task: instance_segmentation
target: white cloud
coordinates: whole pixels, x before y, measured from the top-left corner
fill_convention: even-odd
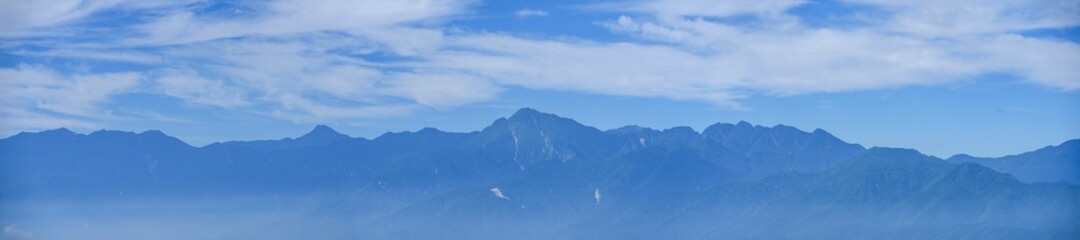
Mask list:
[[[62,75],[50,69],[38,66],[21,65],[15,68],[0,69],[0,81],[2,81],[3,107],[8,108],[29,108],[43,110],[61,114],[83,117],[89,117],[98,116],[102,111],[98,105],[108,100],[111,96],[124,91],[129,90],[138,85],[141,78],[140,74],[129,72],[115,73]]]
[[[38,27],[58,24],[84,17],[100,9],[113,4],[91,4],[88,6],[84,5],[82,0],[59,0],[57,1],[0,1],[0,22],[5,23],[0,25],[0,36],[27,34],[34,28]]]
[[[394,80],[390,81],[389,93],[413,99],[416,103],[426,106],[440,108],[456,106],[492,99],[499,92],[498,88],[488,81],[467,75],[448,73],[406,73],[394,76]]]
[[[280,0],[261,5],[262,16],[257,17],[226,20],[215,18],[201,18],[186,10],[174,12],[158,20],[136,27],[147,34],[145,38],[131,40],[132,44],[150,44],[155,45],[192,43],[211,40],[248,36],[275,36],[324,31],[344,31],[349,32],[370,30],[428,21],[436,21],[445,17],[461,13],[466,5],[472,1],[464,0],[445,1],[429,0],[384,0],[364,1],[330,0],[302,1],[298,0]]]
[[[152,9],[160,16],[148,22],[116,28],[137,31],[99,49],[59,45],[51,50],[15,53],[28,56],[79,58],[149,64],[153,92],[196,104],[241,109],[299,122],[395,116],[421,108],[449,108],[498,98],[501,88],[516,87],[627,96],[703,101],[738,109],[742,99],[759,94],[786,95],[942,84],[973,79],[981,74],[1009,73],[1036,84],[1064,90],[1080,89],[1080,47],[1078,43],[1017,35],[1018,31],[1075,26],[1080,22],[1076,0],[1032,1],[1001,0],[970,2],[849,0],[845,2],[884,10],[889,16],[862,20],[863,26],[839,28],[805,25],[788,10],[808,2],[799,0],[733,1],[666,0],[608,4],[606,10],[628,14],[599,24],[611,31],[637,38],[628,42],[609,42],[553,37],[523,37],[507,33],[489,33],[482,30],[442,28],[448,19],[467,13],[473,1],[397,0],[354,1],[334,0],[305,1],[283,0],[252,5],[255,16],[228,18],[195,14],[191,8],[178,8],[167,3],[97,2],[72,7],[61,2],[6,17],[13,23],[10,33],[40,31],[67,24],[107,8]],[[39,79],[35,88],[25,88],[5,76],[3,90],[14,98],[4,104],[6,113],[43,111],[86,118],[102,111],[97,106],[136,83],[140,73],[92,74],[60,74],[42,67],[22,66],[0,72],[23,79]],[[545,16],[545,11],[521,9],[515,16]],[[729,17],[750,17],[754,24],[736,24],[724,20]],[[367,55],[373,53],[391,58],[387,60]],[[20,115],[27,119],[50,115]],[[60,92],[73,94],[51,99]]]
[[[711,70],[696,70],[708,81],[731,81],[746,89],[785,95],[818,92],[830,92],[918,85],[929,85],[968,80],[981,74],[996,73],[1010,73],[1030,82],[1067,90],[1075,90],[1080,73],[1074,66],[1080,53],[1077,43],[1015,35],[1014,31],[1079,25],[1077,15],[1068,15],[1061,12],[1075,12],[1077,2],[1048,1],[1039,3],[995,1],[986,5],[971,3],[969,8],[947,3],[922,5],[902,3],[889,4],[865,1],[861,2],[896,11],[896,16],[887,21],[850,29],[814,28],[802,25],[795,17],[782,12],[802,1],[782,1],[709,3],[690,1],[655,1],[622,8],[646,11],[655,15],[645,20],[626,16],[600,24],[615,32],[626,33],[648,40],[661,42],[695,54],[683,59],[663,59],[659,61],[690,62],[704,61],[712,65]],[[741,14],[759,17],[762,22],[748,27],[700,17],[724,17]],[[955,25],[934,22],[949,17],[966,18]],[[944,27],[939,29],[914,29],[911,22]],[[914,15],[914,13],[941,13],[941,16]]]
[[[383,48],[387,51],[402,52],[430,52],[427,47],[420,47],[407,43],[394,43],[384,47],[379,45],[382,41],[337,34],[316,34],[305,37],[223,40],[173,47],[164,54],[182,59],[186,65],[195,65],[193,69],[181,72],[169,71],[157,80],[158,89],[165,94],[193,103],[227,107],[243,107],[249,110],[297,122],[321,122],[332,119],[384,117],[405,114],[420,107],[447,108],[490,99],[498,93],[499,88],[487,80],[465,74],[424,72],[421,68],[414,71],[385,71],[386,67],[395,67],[382,63],[374,63],[341,55],[354,53],[343,49],[359,49],[361,53],[371,52],[370,48]],[[387,31],[376,31],[378,36],[393,39],[400,37],[426,33],[431,30],[396,29]],[[215,76],[211,80],[203,76]]]
[[[66,58],[107,61],[120,62],[143,64],[158,64],[163,62],[162,56],[156,54],[125,50],[119,50],[111,49],[107,50],[64,48],[62,49],[51,49],[43,51],[30,51],[22,50],[12,52],[12,54],[25,56],[55,58]]]
[[[108,102],[112,96],[131,90],[140,83],[142,76],[137,73],[128,72],[91,74],[60,74],[53,70],[39,66],[21,65],[14,68],[0,68],[0,95],[4,96],[0,101],[0,122],[4,129],[0,131],[7,133],[19,130],[56,128],[62,127],[88,128],[93,126],[89,120],[107,118],[110,112],[102,108],[102,104]]]
[[[666,17],[689,16],[732,16],[745,14],[766,15],[770,15],[777,14],[795,6],[805,3],[807,1],[799,0],[735,0],[723,1],[701,0],[658,0],[656,1],[643,1],[621,8],[625,10],[643,11]]]
[[[399,116],[407,114],[415,110],[417,106],[408,104],[399,104],[393,103],[373,105],[358,105],[336,106],[306,98],[297,94],[289,93],[275,96],[271,100],[277,105],[271,109],[268,115],[295,122],[308,123],[325,121],[331,119],[381,118]]]
[[[0,28],[0,37],[36,36],[58,34],[71,34],[55,27],[69,24],[106,9],[122,7],[140,9],[184,6],[192,1],[154,0],[139,1],[127,0],[44,0],[42,1],[0,1]]]
[[[597,187],[594,191],[594,198],[596,202],[596,204],[599,204],[601,200],[601,194],[598,188]],[[643,143],[643,140],[642,141]],[[643,144],[644,146],[644,143]]]
[[[366,29],[356,34],[364,37],[376,43],[381,47],[393,53],[404,56],[415,56],[434,51],[444,46],[444,32],[440,30],[409,27],[390,27],[388,28]]]
[[[294,121],[324,121],[328,119],[389,116],[407,113],[418,106],[449,107],[490,98],[495,88],[486,83],[464,75],[437,79],[422,74],[406,73],[387,74],[382,63],[373,63],[345,55],[384,51],[403,56],[420,54],[440,48],[443,31],[406,26],[438,21],[444,17],[460,13],[469,1],[432,1],[428,0],[390,1],[325,1],[275,1],[256,6],[262,14],[251,18],[223,19],[201,17],[188,10],[175,11],[157,20],[135,27],[143,32],[144,37],[124,40],[126,44],[142,46],[169,46],[163,55],[178,58],[181,64],[194,66],[196,73],[186,75],[195,82],[180,85],[180,78],[166,76],[161,82],[169,95],[191,102],[223,106],[244,105],[235,96],[242,92],[258,105],[270,105],[256,111]],[[197,89],[221,86],[236,86],[232,91],[202,91]],[[201,78],[190,78],[193,75],[214,76],[212,81]],[[431,86],[441,86],[443,90],[461,90],[461,94],[439,90]]]
[[[453,97],[453,93],[417,95],[416,90],[403,88],[410,87],[421,89],[437,86],[438,81],[432,81],[427,84],[396,83],[396,74],[386,74],[377,65],[334,53],[336,49],[353,46],[352,41],[339,41],[333,37],[318,37],[268,40],[230,40],[187,45],[172,50],[167,54],[180,57],[190,64],[197,65],[195,72],[181,76],[194,81],[186,82],[168,75],[159,80],[163,90],[172,90],[166,93],[190,102],[229,107],[264,106],[247,108],[248,110],[298,122],[320,122],[332,119],[377,117],[393,116],[408,113],[420,104],[430,106],[453,106],[453,104],[432,102],[432,100],[462,101]],[[208,80],[194,75],[215,76],[214,80]]]
[[[736,108],[745,90],[786,95],[819,92],[830,92],[912,85],[926,85],[957,80],[983,70],[969,58],[955,57],[953,53],[962,50],[933,45],[907,38],[882,36],[868,32],[847,32],[831,30],[816,30],[789,34],[737,34],[725,39],[729,45],[717,47],[704,54],[660,45],[539,40],[492,34],[479,34],[453,37],[449,45],[474,51],[440,51],[429,54],[429,61],[418,67],[451,69],[485,77],[501,84],[537,89],[548,89],[634,96],[703,100]]]
[[[455,37],[451,45],[461,48],[474,49],[478,51],[442,51],[430,54],[429,61],[417,67],[424,68],[445,68],[485,77],[501,84],[537,89],[546,89],[648,97],[658,97],[705,100],[720,103],[732,103],[737,97],[728,91],[740,83],[734,79],[717,79],[704,77],[715,73],[718,69],[706,59],[675,49],[659,46],[649,46],[625,43],[607,44],[588,42],[572,42],[548,40],[535,40],[495,34],[478,34]]]
[[[21,229],[16,226],[17,225],[11,224],[6,224],[3,231],[5,236],[6,235],[11,237],[24,238],[30,238],[34,236],[35,235],[31,233]]]
[[[1080,68],[1076,67],[1080,60],[1080,46],[1074,42],[1061,41],[1033,38],[1009,34],[1005,34],[982,40],[982,44],[967,45],[973,48],[978,48],[974,52],[987,55],[985,61],[979,63],[988,71],[1000,71],[1018,75],[1029,81],[1055,88],[1065,90],[1080,90]]]
[[[17,108],[5,108],[0,110],[0,136],[8,136],[16,134],[23,131],[36,131],[63,128],[81,129],[86,130],[99,129],[102,127],[94,121],[54,115]]]
[[[500,198],[500,199],[511,200],[509,197],[505,196],[503,192],[499,188],[495,187],[497,188],[491,188],[490,190],[496,197]]]
[[[514,12],[515,16],[523,18],[526,17],[540,17],[549,15],[546,11],[540,10],[526,9],[522,9]]]
[[[184,100],[190,103],[223,107],[238,107],[248,105],[249,103],[244,95],[243,90],[238,88],[226,85],[224,81],[207,79],[199,76],[194,72],[190,70],[186,71],[173,70],[154,80],[155,87],[158,92]]]
[[[988,34],[1076,26],[1080,23],[1080,1],[1070,0],[1042,0],[1038,1],[1020,0],[974,0],[944,1],[926,0],[904,1],[874,0],[844,0],[847,2],[870,5],[883,8],[891,12],[893,16],[883,25],[893,30],[925,36],[942,37],[971,34]]]

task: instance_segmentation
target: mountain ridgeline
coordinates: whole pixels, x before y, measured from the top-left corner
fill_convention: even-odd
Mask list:
[[[0,224],[48,239],[168,239],[167,235],[118,231],[134,222],[152,222],[166,234],[169,226],[184,226],[175,231],[189,235],[177,239],[297,239],[789,239],[1080,239],[1080,140],[1004,158],[981,158],[959,155],[943,160],[908,149],[865,147],[843,141],[821,129],[807,132],[789,126],[759,127],[745,122],[713,124],[700,133],[684,126],[663,130],[631,126],[604,131],[568,119],[526,108],[477,132],[453,133],[427,128],[414,132],[388,133],[373,139],[353,138],[321,125],[297,139],[223,142],[196,148],[156,130],[140,133],[100,131],[85,135],[63,129],[19,134],[0,141]],[[10,239],[30,238],[34,235],[8,235]],[[55,232],[61,226],[83,226]]]

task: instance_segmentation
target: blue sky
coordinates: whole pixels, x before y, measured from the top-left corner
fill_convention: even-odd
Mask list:
[[[196,145],[232,139],[274,139],[297,136],[322,123],[350,135],[370,138],[386,132],[434,127],[449,131],[476,131],[523,106],[558,114],[605,130],[631,124],[657,128],[689,126],[700,131],[712,123],[746,121],[760,125],[788,124],[807,131],[822,128],[845,140],[869,146],[905,147],[944,157],[961,152],[987,157],[1018,153],[1080,137],[1080,0],[1017,1],[1009,0],[905,1],[859,0],[823,1],[774,0],[694,1],[683,0],[589,1],[368,0],[180,1],[82,0],[32,1],[0,1],[0,136],[63,127],[84,132],[105,129],[136,131],[158,129]]]

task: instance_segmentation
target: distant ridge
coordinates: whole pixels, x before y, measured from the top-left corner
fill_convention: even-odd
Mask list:
[[[725,148],[737,157],[756,162],[767,161],[774,166],[761,166],[764,170],[751,170],[746,174],[757,176],[789,170],[808,172],[822,171],[865,150],[861,145],[845,142],[822,129],[805,132],[783,124],[770,127],[756,126],[744,121],[734,123],[715,123],[699,133],[687,127],[675,127],[661,131],[632,125],[604,131],[583,125],[573,120],[530,108],[520,108],[508,118],[497,119],[493,124],[481,131],[481,135],[503,134],[504,136],[486,136],[500,138],[522,137],[518,141],[531,142],[525,146],[539,146],[531,143],[543,142],[541,149],[517,149],[517,154],[527,155],[528,159],[536,160],[539,155],[551,159],[573,159],[582,147],[572,145],[587,145],[600,151],[587,154],[609,154],[646,145],[687,144],[716,144]],[[1050,146],[1031,152],[997,158],[984,158],[961,154],[954,155],[946,160],[954,163],[973,162],[1013,175],[1024,182],[1043,182],[1064,181],[1080,185],[1080,160],[1080,139],[1074,139],[1055,146]],[[319,146],[354,139],[320,123],[308,132],[296,138],[285,138],[277,140],[231,141],[210,144],[248,148],[259,151],[268,151]],[[79,134],[65,128],[59,128],[36,133],[24,132],[6,139],[33,138],[49,138],[114,137],[130,135],[136,133],[107,130],[96,131],[87,135]],[[160,131],[151,130],[136,134],[144,139],[157,137],[169,142],[187,144]],[[472,133],[446,133],[433,128],[425,128],[415,133],[426,132],[467,135]],[[600,140],[609,137],[601,135],[613,135],[616,140]],[[521,163],[522,166],[536,163]],[[388,132],[384,136],[397,134]],[[564,148],[561,152],[556,145]]]
[[[1080,187],[1073,181],[1079,140],[999,159],[954,156],[947,161],[909,149],[863,146],[844,141],[820,129],[808,132],[784,125],[756,126],[747,122],[715,124],[699,132],[685,126],[659,130],[634,126],[602,131],[563,117],[525,108],[476,132],[454,133],[431,128],[384,134],[372,139],[350,137],[322,124],[296,139],[221,142],[201,147],[190,146],[157,130],[138,133],[105,130],[83,135],[63,129],[21,134],[0,140],[0,201],[34,202],[100,200],[106,202],[139,199],[196,199],[213,202],[223,199],[264,199],[269,205],[244,207],[274,212],[293,207],[303,210],[298,216],[318,216],[320,237],[341,239],[577,239],[854,238],[858,239],[903,238],[1010,239],[1038,236],[1066,239],[1080,238]],[[250,238],[254,232],[301,231],[313,225],[293,225],[295,218],[235,233],[238,238]],[[136,208],[124,216],[184,213],[193,202],[183,202],[160,208]],[[278,199],[283,196],[305,196],[302,204]]]
[[[325,125],[317,125],[309,132],[297,138],[286,138],[279,140],[234,141],[225,142],[229,145],[245,147],[255,149],[261,151],[265,151],[306,147],[324,145],[352,138],[350,136],[340,133]]]
[[[963,154],[955,155],[947,159],[949,162],[960,163],[970,162],[986,166],[997,171],[1011,174],[1021,180],[1027,182],[1045,182],[1064,181],[1080,185],[1080,139],[1074,139],[1055,146],[1049,146],[1030,152],[996,158],[981,158]]]

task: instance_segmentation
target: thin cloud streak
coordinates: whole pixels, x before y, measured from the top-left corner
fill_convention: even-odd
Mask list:
[[[1073,66],[1080,61],[1080,45],[1074,42],[1020,35],[1018,31],[1077,26],[1080,18],[1065,13],[1078,8],[1074,1],[1021,2],[992,1],[970,10],[953,3],[926,2],[915,4],[869,1],[844,1],[882,9],[889,16],[863,21],[856,27],[809,26],[788,10],[809,3],[802,1],[653,1],[600,5],[587,9],[623,13],[620,17],[597,23],[581,23],[630,37],[632,41],[617,42],[583,39],[525,37],[511,33],[445,27],[456,18],[468,15],[476,1],[384,0],[363,2],[328,0],[320,1],[275,1],[249,6],[255,13],[247,17],[205,16],[181,4],[92,1],[77,7],[54,5],[28,6],[45,11],[8,17],[14,22],[1,37],[13,42],[1,49],[22,56],[67,58],[136,63],[147,66],[143,72],[98,72],[61,75],[58,69],[42,66],[1,69],[6,74],[3,92],[15,95],[3,107],[8,114],[45,111],[69,116],[57,120],[93,122],[103,103],[143,83],[142,91],[181,100],[187,104],[246,111],[296,122],[317,122],[405,115],[422,108],[445,109],[499,99],[502,89],[515,87],[610,95],[700,101],[731,109],[746,109],[743,100],[758,95],[783,96],[917,86],[930,86],[972,81],[981,75],[1007,73],[1034,84],[1066,91],[1080,89],[1080,71]],[[97,42],[93,40],[63,42],[68,38],[47,29],[68,25],[71,32],[88,31],[77,24],[103,10],[155,12],[147,21],[106,27],[104,31],[136,31]],[[51,90],[32,91],[16,83],[40,79],[41,73],[56,81],[67,81]],[[38,41],[24,36],[56,37],[61,45],[38,51],[22,46]],[[47,104],[33,101],[54,96],[75,101]],[[546,11],[521,9],[517,16],[546,16]],[[750,18],[754,24],[739,24],[723,20],[735,16]],[[54,116],[37,114],[6,119],[33,119]],[[1019,3],[1023,12],[1005,10]],[[82,87],[64,90],[67,83]],[[98,46],[73,48],[63,45]]]

